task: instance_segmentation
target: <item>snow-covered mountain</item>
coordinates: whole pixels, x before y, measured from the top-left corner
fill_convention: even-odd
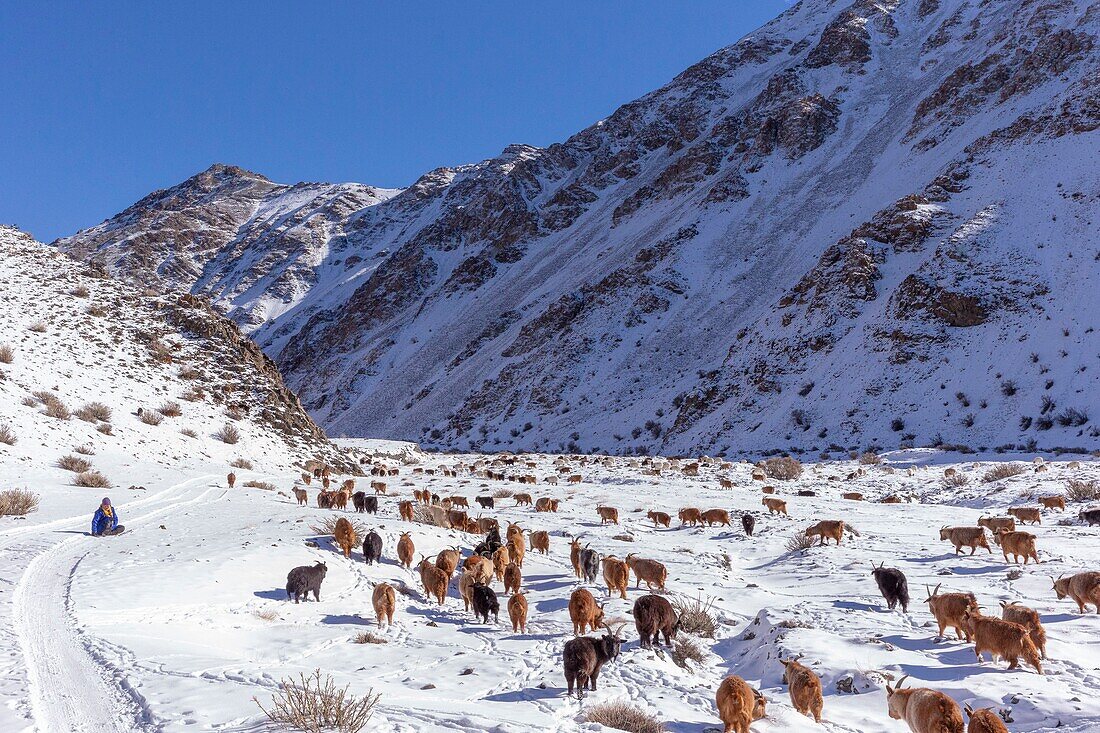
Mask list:
[[[313,416],[333,434],[384,436],[455,447],[687,452],[944,442],[969,445],[1097,446],[1099,372],[1094,287],[1100,268],[1096,234],[1099,211],[1100,7],[1086,0],[883,0],[805,0],[746,38],[691,67],[666,85],[566,140],[543,149],[515,144],[487,162],[432,171],[399,193],[348,184],[279,186],[241,169],[216,166],[175,188],[153,194],[105,223],[57,242],[58,247],[135,278],[208,295],[246,329],[278,364]]]

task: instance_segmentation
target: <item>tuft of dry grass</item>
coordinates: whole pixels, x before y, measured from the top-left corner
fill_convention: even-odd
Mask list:
[[[14,431],[9,424],[4,423],[0,425],[0,443],[8,445],[14,445],[18,439]]]
[[[69,420],[72,414],[68,408],[59,397],[51,392],[42,390],[34,393],[34,395],[43,406],[42,412],[47,416],[62,420]]]
[[[194,386],[181,394],[179,398],[191,402],[199,402],[204,400],[205,396],[205,392],[200,386]]]
[[[335,527],[339,517],[335,515],[326,515],[316,522],[308,525],[308,527],[313,533],[323,536],[330,536],[334,535]],[[350,521],[357,536],[364,538],[368,531],[366,524],[351,517],[345,517]]]
[[[509,498],[513,497],[515,493],[512,489],[506,488],[499,488],[492,492],[492,497],[499,499]]]
[[[767,477],[780,480],[793,480],[799,478],[802,473],[802,465],[798,460],[788,456],[776,457],[769,458],[757,464],[764,472]]]
[[[5,343],[0,345],[0,363],[11,364],[14,360],[14,350],[9,344]]]
[[[318,668],[311,676],[300,673],[299,679],[289,678],[281,680],[268,710],[257,698],[252,698],[272,723],[289,726],[308,733],[335,730],[341,733],[357,733],[366,727],[381,696],[370,689],[362,698],[348,694],[349,685],[339,689],[330,675],[323,676]]]
[[[355,644],[387,644],[389,640],[371,631],[365,631],[357,634],[352,640]]]
[[[39,506],[39,499],[38,495],[25,489],[7,489],[0,492],[0,516],[24,516],[37,510]]]
[[[214,437],[227,444],[235,444],[239,442],[240,438],[240,432],[234,425],[227,423],[220,429],[214,433]]]
[[[103,474],[95,470],[90,470],[79,473],[74,479],[73,484],[75,486],[93,488],[111,488],[112,484]]]
[[[163,422],[164,417],[159,413],[153,410],[147,409],[143,409],[139,417],[140,421],[145,424],[154,426],[159,425]]]
[[[86,313],[91,316],[96,317],[103,317],[107,315],[107,310],[103,307],[97,304],[92,304],[86,309]]]
[[[112,409],[106,404],[99,402],[89,402],[84,405],[73,413],[77,418],[89,422],[110,422],[112,415]]]
[[[94,447],[91,443],[87,443],[78,446],[74,448],[74,451],[82,455],[95,455],[95,451]]]
[[[801,532],[798,532],[790,537],[785,544],[786,550],[790,553],[794,553],[804,551],[812,547],[818,539],[812,536],[808,536]]]
[[[880,465],[884,462],[883,458],[873,451],[867,451],[858,457],[858,462],[863,465]]]
[[[982,483],[989,483],[1026,473],[1029,470],[1024,465],[1011,463],[1002,463],[987,471],[982,477]]]
[[[157,412],[166,417],[179,417],[182,413],[181,405],[177,402],[169,400],[167,401],[157,408]]]
[[[92,468],[92,463],[86,459],[78,456],[71,455],[67,455],[60,458],[55,462],[55,466],[62,469],[76,473],[82,473],[88,471]]]
[[[242,486],[250,488],[254,488],[271,491],[274,491],[278,488],[272,483],[256,480],[251,480],[243,482]]]
[[[190,380],[198,379],[201,375],[201,372],[193,366],[186,365],[179,368],[178,375],[181,379]]]
[[[96,430],[102,434],[110,436],[113,435],[113,426],[109,423],[101,423],[97,426]]]
[[[82,285],[78,285],[68,292],[74,297],[81,298],[86,298],[91,294],[88,288]]]
[[[35,322],[28,326],[29,330],[36,333],[42,333],[46,332],[47,328],[46,323],[40,320]]]
[[[625,701],[608,701],[589,706],[585,714],[585,721],[591,723],[597,723],[603,726],[633,733],[663,733],[666,729],[660,719]]]
[[[1093,480],[1089,481],[1077,480],[1071,480],[1067,482],[1067,487],[1065,497],[1067,502],[1083,502],[1100,500],[1100,482]]]
[[[680,630],[690,634],[707,638],[715,638],[719,624],[714,614],[714,600],[699,597],[691,598],[684,596],[679,596],[670,601],[680,620]]]
[[[671,654],[673,661],[679,666],[686,669],[690,668],[687,662],[691,661],[701,665],[705,664],[706,656],[702,646],[692,638],[681,634],[677,638],[673,643]]]
[[[274,610],[270,609],[265,609],[261,610],[254,610],[253,615],[258,618],[265,621],[272,622],[279,619],[278,613]]]
[[[965,474],[957,473],[951,476],[945,476],[942,483],[945,488],[959,488],[969,484],[969,479]]]
[[[253,466],[252,462],[244,458],[238,457],[233,460],[229,465],[233,468],[245,470],[252,470]]]
[[[180,430],[182,435],[192,438],[197,438],[198,436],[197,432],[190,428],[184,428]]]

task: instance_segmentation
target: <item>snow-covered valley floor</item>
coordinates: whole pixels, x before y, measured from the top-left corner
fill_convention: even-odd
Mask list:
[[[798,481],[770,482],[789,503],[790,517],[767,516],[748,463],[724,471],[705,466],[700,477],[647,476],[621,458],[608,465],[571,463],[583,483],[533,487],[466,476],[414,475],[409,465],[393,478],[378,515],[355,516],[383,534],[385,562],[368,568],[358,548],[349,561],[308,526],[331,512],[316,508],[314,485],[307,508],[298,507],[290,494],[296,472],[264,469],[261,455],[250,455],[258,471],[237,471],[239,479],[269,480],[279,489],[225,488],[225,463],[182,458],[179,466],[133,478],[145,492],[113,491],[127,534],[100,540],[83,535],[99,492],[74,502],[71,489],[39,483],[45,510],[27,520],[0,519],[4,595],[13,607],[2,680],[9,707],[4,730],[269,730],[252,697],[267,704],[280,679],[319,668],[358,694],[372,688],[382,696],[369,730],[418,731],[598,730],[583,721],[584,710],[599,701],[627,699],[659,717],[671,732],[719,728],[713,694],[723,676],[736,673],[764,691],[769,717],[753,724],[753,731],[905,731],[904,723],[887,718],[882,672],[944,691],[958,702],[1010,711],[1012,731],[1100,730],[1100,614],[1080,615],[1071,600],[1056,601],[1048,576],[1094,569],[1100,554],[1100,528],[1058,524],[1084,507],[1045,512],[1037,533],[1041,565],[1024,566],[1018,579],[997,552],[958,557],[937,535],[942,524],[966,524],[1039,494],[1062,493],[1067,480],[1100,478],[1100,464],[1088,459],[1073,470],[1060,458],[1044,473],[1027,472],[998,482],[980,482],[993,461],[975,463],[930,450],[887,455],[894,472],[871,466],[866,477],[842,480],[858,466],[851,461],[810,464]],[[572,634],[566,604],[575,585],[566,534],[576,534],[603,554],[635,552],[668,565],[670,593],[714,599],[720,623],[717,639],[699,639],[707,650],[706,663],[681,669],[664,653],[640,649],[631,623],[621,657],[603,669],[599,690],[580,703],[565,696],[560,651]],[[418,556],[459,544],[467,555],[478,536],[398,520],[396,503],[417,488],[462,495],[472,499],[504,487],[564,499],[558,514],[538,513],[504,498],[483,514],[551,532],[550,554],[527,553],[522,580],[530,602],[529,634],[513,634],[501,596],[501,623],[482,625],[464,611],[454,583],[443,607],[425,601],[416,576],[395,564],[395,545],[400,531],[412,531]],[[999,601],[1019,600],[1040,611],[1049,639],[1044,674],[975,659],[970,644],[936,637],[923,588],[940,583],[945,590],[973,591],[987,614],[1000,614]],[[796,656],[821,675],[826,696],[822,726],[792,710],[777,657]],[[840,545],[788,553],[786,540],[816,520],[843,518],[861,533]],[[375,628],[370,591],[381,580],[401,589],[394,627],[380,631],[388,644],[355,644],[352,637]],[[329,564],[319,603],[288,603],[283,590],[288,570],[318,560]],[[908,614],[887,611],[870,574],[872,561],[904,570],[913,598]],[[681,506],[731,509],[733,527],[680,528],[674,516]],[[613,618],[625,619],[639,592],[632,581],[628,600],[608,599],[602,580],[592,590]],[[843,491],[861,491],[871,500],[896,492],[924,497],[927,503],[885,504],[842,500]],[[621,525],[601,526],[594,508],[599,502],[620,509]],[[948,490],[940,484],[948,465],[970,477],[967,486]],[[673,527],[655,529],[644,515],[649,508],[673,514]],[[421,468],[469,462],[475,457],[431,455]],[[756,537],[746,538],[737,518],[744,511],[756,514]],[[552,456],[538,456],[540,479],[553,473]],[[850,676],[858,694],[838,693],[837,681]],[[719,489],[718,474],[732,478],[734,489]],[[63,512],[50,500],[55,490],[65,499]],[[814,489],[816,497],[797,497],[799,489]]]

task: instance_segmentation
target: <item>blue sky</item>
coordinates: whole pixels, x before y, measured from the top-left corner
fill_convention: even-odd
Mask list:
[[[389,187],[406,186],[430,168],[487,159],[512,142],[544,145],[561,140],[669,80],[687,66],[760,26],[789,6],[785,0],[667,1],[525,3],[512,1],[461,3],[101,2],[3,3],[0,14],[0,223],[16,224],[45,242],[101,221],[152,190],[173,185],[216,161],[240,165],[279,181],[355,181]]]

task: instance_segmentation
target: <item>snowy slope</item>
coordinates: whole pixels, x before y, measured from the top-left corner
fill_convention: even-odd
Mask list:
[[[1100,175],[1095,165],[1100,12],[1087,0],[981,2],[977,0],[806,0],[746,38],[691,67],[666,85],[567,140],[544,149],[515,145],[479,164],[434,170],[401,192],[363,192],[370,199],[340,215],[316,201],[298,210],[306,221],[322,218],[308,262],[285,288],[284,263],[303,238],[262,217],[194,215],[165,228],[149,225],[183,211],[217,212],[236,195],[187,196],[191,181],[58,245],[138,277],[174,268],[176,251],[137,258],[155,241],[195,242],[220,217],[219,241],[249,241],[171,279],[174,284],[214,295],[279,364],[311,413],[334,434],[410,439],[445,447],[691,452],[947,443],[972,446],[1096,447],[1097,311],[1088,284],[1100,275],[1095,249]],[[212,168],[232,191],[275,185],[244,170]]]

